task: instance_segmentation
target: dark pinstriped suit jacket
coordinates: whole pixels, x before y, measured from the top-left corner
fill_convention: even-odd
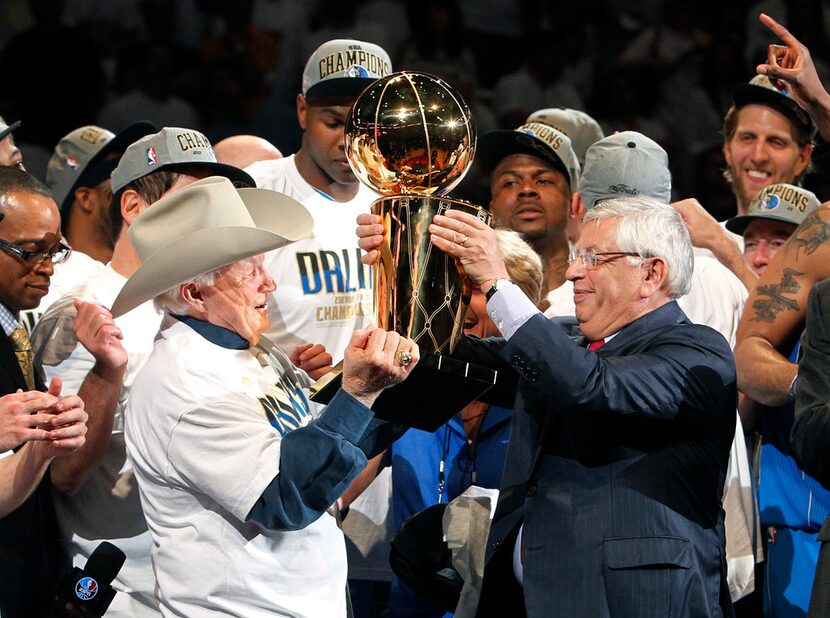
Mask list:
[[[513,585],[508,570],[521,510],[524,518],[524,601],[528,617],[572,617],[731,616],[732,608],[725,582],[725,555],[721,496],[735,424],[736,378],[732,352],[722,336],[706,326],[691,325],[676,303],[671,302],[627,325],[595,354],[566,335],[566,328],[539,315],[524,324],[509,341],[467,339],[461,353],[483,363],[501,363],[520,373],[520,383],[499,508],[491,533],[480,616],[504,614],[504,598]]]
[[[41,615],[48,605],[53,586],[61,570],[68,566],[63,563],[57,540],[57,528],[51,498],[51,487],[47,474],[44,479],[29,499],[13,512],[0,520],[0,616],[12,618],[31,618]],[[18,388],[27,389],[11,343],[0,328],[0,396],[15,392]],[[39,390],[46,390],[38,377],[35,384]]]

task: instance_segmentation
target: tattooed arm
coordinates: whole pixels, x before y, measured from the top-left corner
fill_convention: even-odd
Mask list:
[[[752,399],[762,404],[774,406],[790,403],[790,386],[798,367],[786,358],[803,330],[808,294],[814,283],[830,276],[830,203],[826,203],[808,216],[774,258],[758,281],[755,289],[751,292],[738,328],[735,352],[739,389]]]

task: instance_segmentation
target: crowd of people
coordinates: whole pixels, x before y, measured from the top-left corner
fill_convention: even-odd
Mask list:
[[[89,41],[35,1],[36,27],[8,35],[0,66],[35,43],[75,41],[79,60],[99,45],[111,51],[123,89],[115,99],[40,122],[36,108],[0,96],[0,191],[0,498],[0,617],[89,615],[79,607],[108,582],[65,596],[65,576],[86,564],[105,540],[125,553],[106,616],[666,616],[830,616],[830,435],[827,322],[830,210],[822,174],[830,178],[830,96],[812,27],[798,30],[808,16],[825,19],[819,3],[795,3],[785,10],[792,32],[763,12],[732,53],[758,55],[745,74],[706,66],[726,41],[705,40],[686,4],[664,1],[665,23],[613,38],[620,60],[618,77],[564,50],[576,35],[595,42],[607,30],[585,26],[568,31],[541,10],[525,64],[513,66],[496,52],[524,33],[525,2],[504,14],[499,28],[468,3],[427,2],[396,21],[395,2],[321,3],[320,11],[286,7],[280,0],[240,3],[144,1],[133,4],[143,22],[141,59],[130,34],[79,4],[65,3],[75,20],[109,24]],[[456,83],[480,118],[475,168],[456,192],[488,209],[493,225],[458,209],[439,213],[422,233],[460,265],[473,286],[462,337],[451,356],[517,378],[511,403],[481,397],[457,410],[435,430],[413,429],[372,409],[386,389],[404,387],[423,359],[417,339],[373,324],[373,273],[390,231],[369,208],[380,195],[359,181],[346,157],[344,129],[352,104],[367,86],[401,68],[428,70]],[[461,563],[432,565],[459,580],[449,595],[433,572],[393,569],[389,559],[391,537],[436,505],[458,505],[473,487],[499,491],[494,512],[477,523],[481,544]],[[694,182],[694,158],[712,150],[712,134],[719,135],[729,207]],[[643,74],[664,76],[660,106],[673,105],[673,116],[630,117],[641,105],[624,95]],[[398,27],[398,31],[341,39],[350,7]],[[176,31],[182,4],[225,25],[215,37],[199,40],[195,21]],[[224,69],[177,100],[169,89],[188,87],[188,58]],[[312,398],[314,382],[338,373],[341,387],[325,405]],[[726,81],[735,79],[714,131],[706,128]],[[620,109],[599,105],[599,82],[615,88]],[[292,17],[272,30],[260,24],[268,9]],[[426,413],[400,398],[401,419]],[[701,70],[680,101],[675,87]],[[91,94],[103,78],[87,65]],[[727,24],[737,19],[725,5],[719,13]],[[292,86],[297,53],[303,69]]]

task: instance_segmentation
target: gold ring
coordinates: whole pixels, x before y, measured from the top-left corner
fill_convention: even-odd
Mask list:
[[[461,240],[458,244],[463,247],[466,247],[466,244],[468,240],[469,239],[467,235],[463,235],[463,236]]]
[[[395,357],[397,362],[399,366],[404,367],[410,364],[412,360],[412,356],[410,352],[406,351],[397,351]]]

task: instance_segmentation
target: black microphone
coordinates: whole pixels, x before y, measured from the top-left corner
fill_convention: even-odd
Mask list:
[[[110,585],[126,560],[124,552],[110,542],[101,542],[88,559],[86,565],[83,569],[75,567],[57,583],[53,597],[53,603],[44,618],[62,618],[79,616],[102,617],[117,593]]]

